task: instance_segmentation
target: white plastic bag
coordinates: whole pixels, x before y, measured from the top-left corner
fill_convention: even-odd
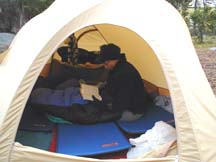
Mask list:
[[[149,130],[144,134],[143,133],[140,137],[132,139],[133,138],[129,139],[130,142],[134,147],[129,150],[127,154],[127,158],[136,158],[142,155],[143,154],[148,152],[158,147],[159,146],[170,143],[172,141],[176,141],[176,130],[170,125],[162,121],[157,121],[159,122],[156,122],[153,128]]]
[[[164,96],[160,95],[162,96],[157,96],[154,100],[155,105],[159,106],[160,107],[173,114],[173,108],[171,98],[168,96]]]

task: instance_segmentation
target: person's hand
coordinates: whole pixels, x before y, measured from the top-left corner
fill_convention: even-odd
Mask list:
[[[93,68],[94,69],[99,68],[105,66],[102,64],[93,64],[89,62],[86,62],[85,65],[86,68]]]
[[[106,82],[100,82],[97,84],[99,89],[101,89],[105,87],[106,86]]]
[[[94,102],[100,104],[101,101],[99,100],[93,95],[92,97]]]

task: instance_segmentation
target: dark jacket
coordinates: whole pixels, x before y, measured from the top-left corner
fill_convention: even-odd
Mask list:
[[[117,63],[117,64],[114,68],[114,69],[110,71],[108,80],[107,81],[107,87],[106,87],[109,94],[111,95],[112,99],[112,108],[114,111],[122,113],[124,110],[128,110],[134,113],[135,114],[140,113],[138,114],[143,113],[147,110],[150,105],[150,101],[148,97],[148,95],[144,87],[144,84],[142,79],[139,73],[133,65],[124,60],[122,62],[122,60]]]

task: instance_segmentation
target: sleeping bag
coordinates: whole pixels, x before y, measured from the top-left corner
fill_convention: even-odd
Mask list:
[[[57,106],[62,106],[62,107],[66,106],[70,106],[73,104],[77,103],[82,105],[83,104],[87,104],[87,101],[82,98],[80,92],[80,88],[78,87],[67,87],[69,88],[61,89],[55,89],[55,90],[47,88],[38,88],[33,91],[32,92],[30,98],[30,102],[34,104],[52,105]]]
[[[64,119],[65,120],[73,123],[84,124],[92,124],[104,122],[114,121],[120,119],[121,115],[121,114],[116,113],[107,108],[106,105],[103,105],[99,103],[90,101],[89,103],[82,105],[83,104],[78,104],[76,103],[70,106],[64,106],[66,107],[52,105],[32,104],[33,107],[43,113],[47,114]]]

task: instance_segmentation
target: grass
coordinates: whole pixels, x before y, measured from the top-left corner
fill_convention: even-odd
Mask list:
[[[200,49],[204,49],[214,47],[216,47],[216,36],[204,36],[204,43],[198,43],[198,41],[196,40],[198,40],[196,36],[193,36],[192,38],[195,48]]]

